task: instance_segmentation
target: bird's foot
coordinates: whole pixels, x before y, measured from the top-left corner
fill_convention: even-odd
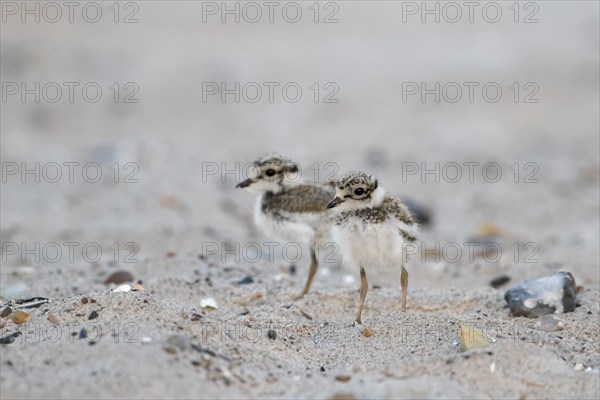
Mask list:
[[[301,293],[301,294],[292,295],[291,297],[293,301],[298,301],[304,297],[305,293]]]

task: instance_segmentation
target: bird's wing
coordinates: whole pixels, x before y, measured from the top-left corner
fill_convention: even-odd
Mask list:
[[[417,226],[412,216],[405,205],[404,205],[400,199],[392,196],[385,196],[382,206],[387,213],[393,216],[398,226],[399,234],[407,241],[412,242],[416,241],[416,236]]]
[[[326,186],[303,184],[286,188],[272,199],[273,208],[279,208],[284,209],[288,212],[293,213],[318,213],[327,211],[326,206],[334,196],[334,192],[332,188]]]

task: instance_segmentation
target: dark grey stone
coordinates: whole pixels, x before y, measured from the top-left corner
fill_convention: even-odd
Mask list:
[[[576,306],[576,286],[575,281],[571,273],[567,272],[559,272],[554,274],[537,279],[524,281],[515,286],[507,291],[504,297],[508,304],[513,315],[535,318],[548,314],[569,312],[574,310]]]

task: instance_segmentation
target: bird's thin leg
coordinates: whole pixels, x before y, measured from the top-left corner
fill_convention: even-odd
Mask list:
[[[362,311],[363,309],[366,296],[368,289],[368,282],[365,271],[363,267],[362,266],[360,270],[361,278],[360,301],[359,309],[355,318],[355,323],[361,324],[362,323],[361,318]]]
[[[311,247],[310,251],[311,257],[311,262],[310,266],[309,273],[305,286],[301,295],[299,298],[300,298],[308,293],[312,285],[315,276],[318,269],[318,261],[314,247]]]
[[[405,266],[402,266],[401,277],[402,297],[402,303],[401,307],[403,312],[406,312],[406,300],[407,296],[408,280],[408,273],[404,267]]]

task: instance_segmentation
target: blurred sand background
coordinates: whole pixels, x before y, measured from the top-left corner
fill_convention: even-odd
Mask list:
[[[3,304],[12,298],[42,296],[54,301],[34,310],[27,328],[39,334],[48,325],[48,313],[58,315],[61,335],[55,343],[27,334],[0,348],[1,398],[212,398],[216,397],[407,398],[422,397],[599,398],[600,334],[599,217],[599,3],[582,1],[534,2],[538,23],[521,22],[533,9],[519,2],[519,22],[515,24],[511,2],[499,2],[503,15],[497,23],[487,22],[477,7],[472,24],[465,14],[457,24],[403,14],[403,1],[319,2],[319,23],[314,22],[313,2],[299,2],[303,18],[290,24],[276,8],[273,22],[220,22],[220,14],[203,16],[203,2],[140,1],[121,4],[118,24],[108,2],[99,2],[104,14],[97,23],[86,22],[76,10],[74,22],[39,23],[3,13],[0,36],[1,78],[6,96],[6,83],[95,82],[104,90],[98,103],[86,102],[77,88],[74,102],[22,101],[19,94],[2,99],[0,156],[4,167],[67,162],[98,163],[104,175],[98,183],[85,182],[78,168],[72,183],[64,176],[57,184],[9,174],[2,182],[0,217],[3,247],[0,292]],[[263,245],[259,260],[223,255],[224,250],[269,241],[252,224],[254,196],[233,188],[243,177],[241,167],[267,151],[279,151],[300,162],[305,180],[322,180],[330,173],[359,168],[376,174],[386,189],[430,209],[433,223],[423,228],[420,240],[428,245],[458,243],[465,253],[458,262],[415,258],[410,261],[409,314],[400,313],[399,271],[392,269],[371,274],[364,320],[376,333],[368,339],[350,324],[358,299],[358,272],[324,260],[311,294],[295,304],[290,299],[304,284],[307,260],[299,260],[295,275],[279,249],[271,256]],[[559,332],[541,332],[531,328],[534,321],[510,316],[502,297],[509,285],[560,270],[569,270],[584,288],[577,311],[561,316],[567,328]],[[298,103],[286,102],[277,88],[274,102],[231,101],[214,96],[202,101],[205,83],[295,82],[304,90]],[[473,103],[464,95],[457,103],[410,96],[403,102],[403,83],[480,82]],[[493,325],[496,342],[472,353],[460,352],[455,341],[460,324]],[[463,244],[479,236],[500,243],[504,253],[497,261],[469,260]],[[431,168],[458,162],[464,175],[457,183],[406,173],[409,164]],[[126,270],[142,282],[145,292],[112,293],[103,280],[116,270]],[[30,255],[21,260],[22,243],[31,248],[59,242],[65,254],[56,262]],[[92,310],[100,314],[93,322],[103,335],[96,340],[79,340],[67,330],[80,331]],[[172,354],[163,350],[168,337],[182,333],[196,346]],[[85,243],[98,243],[103,249],[101,260],[89,263],[79,250]],[[494,104],[482,98],[481,85],[495,81],[504,92]],[[483,178],[481,166],[492,161],[501,165],[502,177],[493,184]],[[252,328],[258,340],[241,340],[239,332],[226,334],[223,325]],[[128,81],[138,88],[137,103],[122,103]],[[327,82],[337,84],[336,103],[323,103]],[[524,103],[526,82],[537,85],[536,103]],[[125,183],[126,163],[135,163],[137,183]],[[511,281],[498,289],[490,287],[490,279],[506,274]],[[2,335],[24,328],[2,318]],[[443,335],[404,334],[415,325]],[[67,258],[65,242],[80,243],[73,260]],[[201,310],[200,301],[214,297],[218,310]],[[127,262],[128,242],[134,242],[136,262]],[[321,23],[324,16],[335,10],[338,23]],[[115,103],[110,86],[118,81],[121,98]],[[7,254],[6,242],[19,244],[19,254]],[[465,162],[478,162],[472,183]],[[320,101],[313,102],[313,82],[320,83]],[[515,103],[510,86],[520,83],[519,101]],[[274,341],[266,336],[268,326],[280,333]],[[111,166],[117,161],[121,173],[116,183]],[[124,343],[130,328],[137,343]],[[534,168],[537,183],[524,182]],[[251,275],[251,285],[232,283]],[[121,23],[132,12],[138,23]],[[538,252],[527,260],[529,242]],[[82,294],[97,302],[81,304]],[[518,163],[519,179],[514,180],[514,163]],[[214,243],[218,254],[205,254]],[[521,249],[515,261],[514,243]]]

